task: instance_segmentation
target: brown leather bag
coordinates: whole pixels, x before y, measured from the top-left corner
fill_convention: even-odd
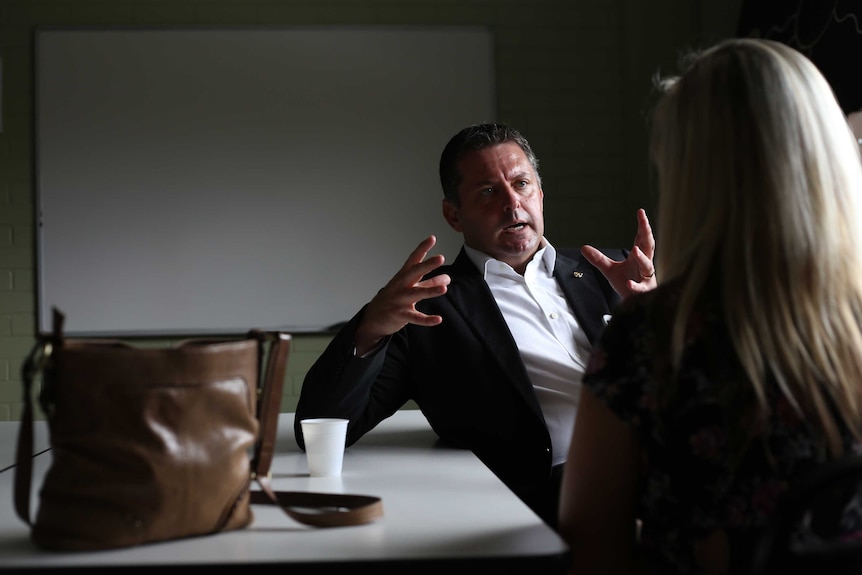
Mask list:
[[[276,504],[297,521],[314,526],[354,525],[373,521],[382,515],[382,503],[378,497],[361,495],[273,491],[268,473],[274,452],[277,421],[291,335],[252,329],[245,338],[233,340],[189,340],[173,348],[140,348],[120,341],[67,339],[62,335],[63,315],[55,309],[53,333],[40,338],[21,370],[25,393],[18,447],[15,480],[15,511],[31,528],[31,539],[41,548],[66,551],[108,549],[246,528],[253,520],[252,503]],[[40,489],[40,505],[34,522],[30,518],[33,431],[32,382],[40,370],[43,374],[40,402],[49,424],[52,461]]]

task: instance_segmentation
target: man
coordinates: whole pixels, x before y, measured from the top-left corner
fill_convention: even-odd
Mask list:
[[[594,340],[622,295],[654,288],[654,241],[645,212],[638,211],[638,229],[633,250],[603,253],[589,245],[563,256],[544,238],[543,197],[536,156],[520,132],[501,124],[483,124],[467,127],[451,138],[440,158],[440,180],[444,191],[443,214],[449,225],[464,236],[464,245],[452,266],[443,266],[443,255],[428,256],[436,241],[432,235],[418,245],[399,272],[339,331],[306,375],[296,412],[296,441],[305,448],[299,420],[312,416],[349,418],[348,446],[412,398],[444,443],[470,449],[511,489],[545,521],[555,527],[560,479],[572,432],[583,370]]]

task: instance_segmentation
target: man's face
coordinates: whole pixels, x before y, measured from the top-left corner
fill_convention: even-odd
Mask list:
[[[527,264],[541,246],[544,232],[543,209],[543,193],[536,174],[523,150],[515,142],[507,142],[481,150],[468,152],[457,165],[462,179],[459,188],[460,206],[456,206],[447,200],[443,201],[444,217],[453,229],[463,234],[465,244],[508,264],[522,274]]]

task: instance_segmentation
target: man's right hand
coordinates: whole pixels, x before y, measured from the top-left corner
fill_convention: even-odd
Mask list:
[[[415,306],[417,302],[445,294],[450,280],[449,274],[441,274],[423,281],[423,277],[443,264],[445,260],[443,254],[426,257],[429,251],[436,243],[436,237],[432,235],[422,241],[410,255],[400,270],[374,297],[366,307],[355,334],[356,354],[360,357],[379,344],[382,339],[396,332],[409,323],[421,326],[434,326],[442,323],[442,317],[438,315],[427,315],[417,310]]]

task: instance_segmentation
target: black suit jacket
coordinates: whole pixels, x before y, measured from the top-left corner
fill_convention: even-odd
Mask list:
[[[349,419],[347,443],[348,447],[411,399],[416,402],[441,440],[450,445],[470,449],[511,489],[549,524],[556,526],[559,477],[552,478],[551,440],[536,396],[514,340],[490,290],[479,271],[462,248],[453,264],[439,268],[433,274],[448,273],[452,280],[445,295],[417,303],[421,312],[443,316],[442,324],[432,327],[408,325],[385,341],[383,348],[363,359],[354,355],[354,334],[363,309],[340,330],[305,376],[296,413],[295,433],[300,447],[305,449],[299,420],[309,417],[341,417]],[[558,250],[554,274],[589,341],[594,343],[604,325],[602,315],[610,313],[620,299],[601,273],[574,250]],[[624,249],[605,253],[618,261],[628,254]]]

